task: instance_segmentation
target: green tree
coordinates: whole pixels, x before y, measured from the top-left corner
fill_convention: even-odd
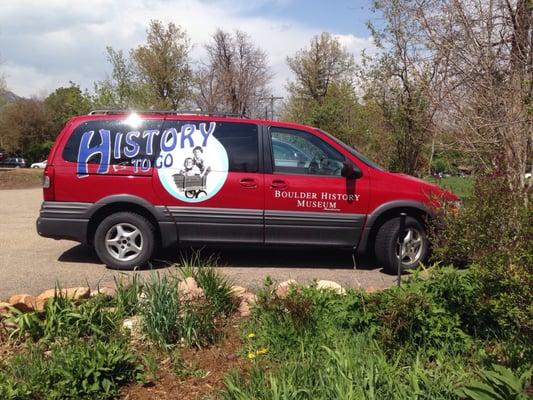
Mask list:
[[[427,60],[421,50],[421,27],[412,20],[410,0],[394,0],[390,1],[374,0],[373,9],[382,21],[378,29],[370,23],[370,28],[379,51],[375,56],[365,58],[360,70],[360,77],[366,100],[378,105],[381,110],[385,130],[381,136],[390,143],[391,152],[388,166],[392,169],[414,175],[420,175],[427,172],[430,143],[434,137],[433,120],[434,111],[430,108],[428,99],[434,87],[434,60]]]
[[[324,32],[319,35],[314,37],[308,47],[298,51],[294,57],[288,57],[287,62],[289,67],[295,76],[295,79],[288,84],[288,90],[291,96],[298,96],[307,99],[311,99],[319,103],[323,102],[327,96],[328,92],[332,85],[345,84],[353,81],[355,66],[353,56],[341,45],[340,41],[329,33]]]
[[[111,75],[105,79],[95,83],[94,105],[98,108],[110,108],[125,109],[130,108],[153,109],[175,109],[188,105],[190,96],[193,79],[189,58],[190,42],[186,32],[180,27],[170,22],[166,27],[160,21],[152,20],[147,31],[146,43],[129,51],[129,55],[125,55],[122,50],[115,50],[111,47],[106,48],[108,61],[111,65],[112,69]]]
[[[132,62],[129,58],[125,56],[122,50],[115,50],[111,47],[106,48],[108,62],[112,65],[112,74],[103,80],[95,83],[95,95],[93,101],[95,108],[114,108],[118,109],[137,108],[149,108],[154,102],[151,94],[145,85],[142,84],[136,76]]]
[[[70,82],[70,86],[58,88],[44,99],[44,110],[49,119],[51,134],[55,137],[70,118],[77,115],[86,114],[91,110],[91,100],[89,94],[82,92],[79,86],[72,82]]]
[[[186,104],[189,100],[191,91],[192,75],[189,58],[190,42],[186,32],[180,27],[170,22],[166,28],[160,21],[152,20],[147,31],[146,43],[131,51],[131,58],[139,81],[146,86],[153,97],[155,107],[176,109]]]
[[[350,132],[354,125],[356,111],[358,106],[357,97],[353,86],[354,64],[353,56],[343,48],[339,41],[329,33],[325,32],[313,38],[309,46],[299,51],[292,57],[287,58],[288,66],[294,75],[294,79],[288,83],[287,88],[289,94],[282,113],[282,118],[291,121],[312,125],[325,130],[347,141],[351,141]]]
[[[4,107],[0,116],[0,147],[3,147],[6,151],[22,155],[27,158],[32,162],[46,157],[57,132],[52,133],[51,128],[51,124],[49,116],[45,110],[44,103],[36,99],[23,99],[8,104]]]
[[[289,67],[294,74],[294,78],[287,86],[289,96],[282,109],[282,118],[286,120],[311,125],[322,129],[334,135],[347,143],[356,147],[378,162],[387,162],[388,151],[383,151],[386,144],[374,133],[381,131],[382,116],[380,111],[373,102],[361,103],[358,98],[355,86],[356,68],[353,56],[341,45],[340,41],[329,33],[322,33],[312,39],[308,46],[287,59]]]

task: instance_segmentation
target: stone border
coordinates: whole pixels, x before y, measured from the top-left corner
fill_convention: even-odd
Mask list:
[[[56,297],[63,297],[78,301],[99,295],[104,295],[113,298],[117,295],[117,289],[115,284],[100,287],[92,291],[87,287],[76,287],[61,289],[48,289],[37,296],[33,296],[28,294],[18,294],[11,296],[7,302],[0,302],[0,319],[15,309],[23,313],[44,311],[45,304],[50,299]],[[238,312],[241,317],[247,317],[251,315],[251,307],[257,300],[257,296],[246,288],[239,286],[233,286],[231,293],[238,307]],[[203,289],[199,287],[195,279],[191,277],[187,277],[179,282],[178,287],[180,300],[186,302],[204,299],[205,295]],[[289,279],[280,283],[275,286],[274,292],[278,297],[283,298],[287,297],[291,288],[301,285],[293,279]],[[317,290],[332,290],[339,294],[346,294],[345,288],[333,281],[323,280],[319,280],[315,282]],[[371,287],[363,290],[369,293],[381,290]]]

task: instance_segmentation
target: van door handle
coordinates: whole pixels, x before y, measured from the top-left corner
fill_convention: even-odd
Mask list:
[[[257,188],[257,184],[254,178],[244,178],[240,180],[240,185],[244,188],[251,189],[253,189]]]
[[[284,180],[273,180],[270,186],[271,189],[278,189],[283,190],[287,189],[288,185],[287,184]]]

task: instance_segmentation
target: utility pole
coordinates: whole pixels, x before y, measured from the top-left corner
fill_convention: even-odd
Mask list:
[[[270,103],[270,110],[271,120],[274,120],[274,105],[275,101],[284,99],[282,98],[284,97],[271,95],[272,96],[267,97],[263,97],[258,100],[268,100]],[[265,110],[265,119],[268,119],[268,108],[266,105]]]

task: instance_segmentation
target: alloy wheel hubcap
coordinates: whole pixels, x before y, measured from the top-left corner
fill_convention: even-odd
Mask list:
[[[419,262],[424,250],[424,246],[425,246],[423,237],[420,231],[414,228],[407,228],[405,232],[406,234],[401,248],[402,250],[402,264],[406,265],[410,265]],[[396,251],[396,256],[399,257],[399,247],[400,249],[399,242]]]
[[[105,238],[105,247],[109,254],[114,258],[120,261],[130,261],[139,255],[143,248],[143,237],[141,231],[134,225],[127,223],[120,223],[111,227],[107,232]]]

